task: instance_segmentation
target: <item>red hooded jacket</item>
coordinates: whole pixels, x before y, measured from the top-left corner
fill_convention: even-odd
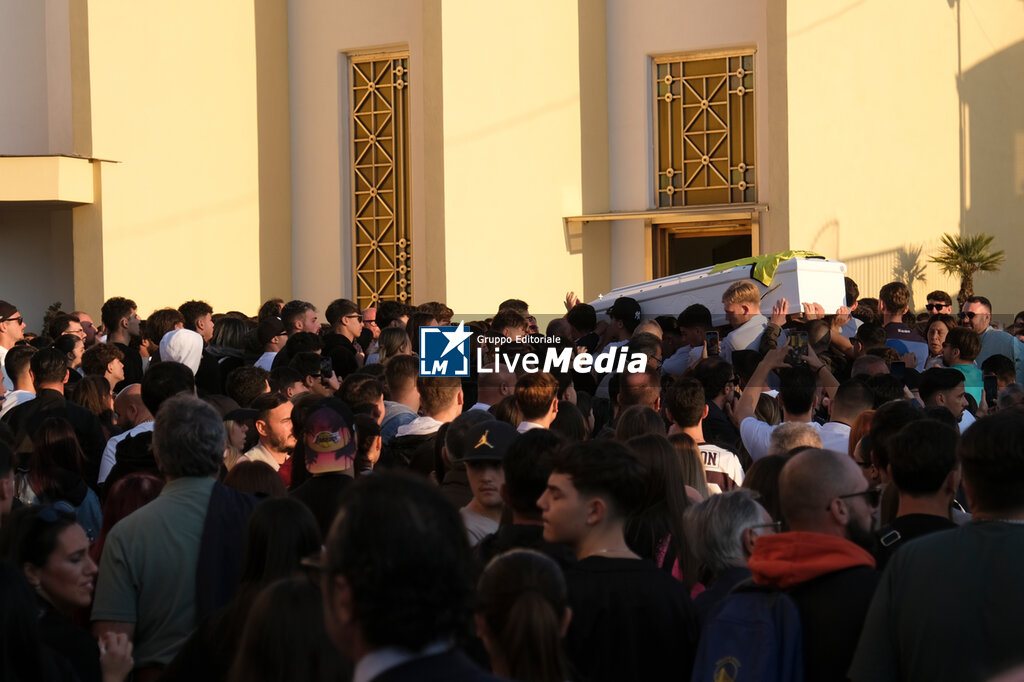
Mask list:
[[[823,575],[844,569],[859,566],[875,567],[875,561],[871,554],[852,542],[841,537],[819,533],[793,531],[758,537],[748,564],[755,584],[786,590]]]

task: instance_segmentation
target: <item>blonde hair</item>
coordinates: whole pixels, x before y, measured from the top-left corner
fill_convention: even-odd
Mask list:
[[[723,304],[727,305],[736,304],[751,304],[759,308],[761,299],[759,290],[756,283],[751,280],[741,280],[734,283],[727,288],[723,295],[722,300]]]
[[[243,455],[242,451],[232,447],[230,444],[230,438],[231,428],[240,424],[232,420],[224,421],[225,430],[228,435],[225,446],[224,459],[225,468],[229,471],[240,461]]]

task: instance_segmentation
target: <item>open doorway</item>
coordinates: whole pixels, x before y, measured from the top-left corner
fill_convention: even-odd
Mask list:
[[[686,272],[754,255],[753,232],[750,219],[679,224],[657,225],[653,231],[653,273],[655,278]]]

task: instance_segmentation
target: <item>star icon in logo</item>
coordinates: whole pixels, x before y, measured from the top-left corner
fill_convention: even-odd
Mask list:
[[[453,350],[457,348],[467,339],[471,336],[473,332],[465,329],[464,322],[461,320],[456,330],[452,331],[441,331],[442,334],[448,341],[447,345],[439,357],[443,357]]]

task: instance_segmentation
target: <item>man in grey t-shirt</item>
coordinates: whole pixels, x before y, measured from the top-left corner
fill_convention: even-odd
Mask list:
[[[504,506],[502,497],[505,479],[502,458],[509,446],[519,435],[514,427],[504,422],[488,421],[472,427],[468,432],[465,441],[470,446],[461,461],[465,463],[469,484],[473,494],[471,501],[460,510],[471,546],[475,546],[486,536],[497,532]]]

